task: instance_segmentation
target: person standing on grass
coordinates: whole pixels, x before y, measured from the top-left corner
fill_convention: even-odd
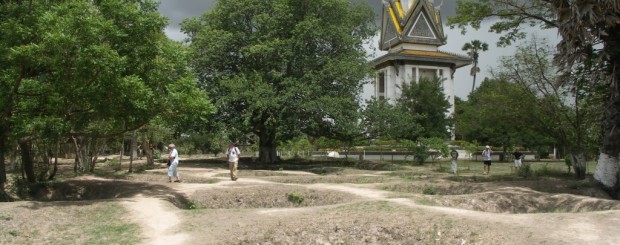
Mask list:
[[[170,152],[169,157],[170,166],[168,168],[168,173],[169,181],[167,182],[172,182],[172,178],[173,176],[177,179],[173,182],[181,182],[179,174],[177,170],[177,169],[179,162],[179,157],[177,149],[176,149],[174,144],[169,144],[168,148]]]
[[[492,159],[491,157],[492,151],[489,145],[487,145],[485,149],[482,153],[483,158],[484,168],[483,174],[488,175],[490,171],[490,168]]]
[[[228,148],[226,152],[227,157],[229,165],[230,172],[231,178],[232,181],[236,181],[238,179],[237,175],[237,171],[239,156],[241,152],[240,151],[236,143],[231,143]]]
[[[522,165],[522,155],[523,155],[519,150],[515,150],[512,154],[514,157],[514,161],[515,171],[517,174],[519,170]]]
[[[459,155],[457,151],[453,148],[451,152],[450,151],[451,161],[451,169],[453,173],[453,174],[457,174],[457,160]]]

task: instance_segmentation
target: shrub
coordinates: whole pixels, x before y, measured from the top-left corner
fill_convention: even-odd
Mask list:
[[[530,164],[524,163],[519,169],[518,173],[517,171],[518,176],[520,176],[526,178],[531,177],[533,173],[533,171]]]
[[[289,201],[296,205],[299,205],[304,202],[304,197],[302,193],[296,192],[286,193],[287,197],[288,201]]]
[[[154,159],[158,159],[161,158],[162,152],[159,150],[154,150],[153,153],[153,157]]]
[[[428,195],[434,195],[436,194],[436,190],[431,186],[427,186],[423,191],[423,194]]]

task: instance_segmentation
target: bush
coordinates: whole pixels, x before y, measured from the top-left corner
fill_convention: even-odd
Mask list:
[[[436,190],[431,186],[427,186],[423,191],[423,194],[428,195],[434,195],[436,194]]]
[[[414,158],[416,163],[420,165],[422,165],[430,155],[429,150],[426,146],[422,145],[420,145],[415,147]]]
[[[287,197],[288,201],[289,201],[295,204],[296,205],[301,205],[301,203],[303,203],[305,198],[304,197],[302,193],[297,192],[286,193]]]
[[[162,152],[159,150],[154,150],[153,153],[153,157],[154,159],[158,159],[161,158]]]
[[[517,173],[519,177],[520,176],[524,178],[532,177],[533,171],[530,164],[526,163],[524,163],[519,169]]]

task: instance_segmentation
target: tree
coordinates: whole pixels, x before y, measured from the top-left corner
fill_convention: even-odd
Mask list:
[[[0,103],[3,109],[0,119],[0,159],[3,163],[4,144],[9,140],[17,140],[23,149],[30,149],[34,140],[43,139],[38,142],[58,142],[71,139],[75,146],[77,155],[75,169],[92,171],[99,152],[110,139],[146,125],[152,118],[162,114],[161,108],[174,109],[174,97],[186,98],[190,96],[192,103],[184,106],[192,115],[203,116],[209,113],[210,105],[202,93],[191,94],[197,87],[192,75],[188,71],[182,44],[168,40],[163,32],[167,20],[157,13],[157,5],[150,1],[138,1],[111,0],[88,2],[36,2],[10,1],[0,4],[0,28],[7,34],[0,37],[0,84],[11,89],[0,92]],[[35,182],[31,160],[32,156],[27,150],[22,152],[28,181]]]
[[[362,113],[362,127],[365,134],[369,139],[382,139],[386,140],[395,139],[407,139],[415,141],[423,131],[422,126],[418,123],[419,119],[419,116],[411,112],[404,109],[404,107],[392,105],[385,99],[374,99],[367,101],[367,104]]]
[[[539,130],[536,125],[531,123],[531,117],[540,115],[536,102],[536,97],[519,86],[504,80],[493,80],[485,79],[475,91],[469,95],[468,100],[460,110],[459,121],[458,134],[463,136],[466,141],[475,141],[489,145],[502,146],[505,155],[506,149],[516,144],[530,146],[545,145],[549,143],[549,137],[544,130]]]
[[[417,137],[433,138],[433,137],[445,139],[449,137],[449,130],[453,125],[453,121],[448,112],[451,106],[443,91],[442,81],[436,77],[432,79],[421,78],[418,82],[412,82],[408,84],[404,84],[401,88],[402,95],[397,100],[397,106],[406,113],[416,115],[415,122],[421,126],[423,130],[416,134],[411,134],[401,135],[401,139],[417,140]]]
[[[585,179],[587,149],[592,149],[586,144],[597,144],[600,128],[598,119],[602,117],[600,103],[585,98],[593,99],[597,88],[590,86],[584,74],[584,68],[575,70],[571,76],[570,80],[562,84],[556,83],[555,69],[552,64],[553,50],[543,41],[533,38],[532,40],[518,47],[516,53],[508,57],[501,57],[497,76],[521,86],[524,92],[529,93],[531,97],[536,97],[536,109],[528,116],[529,120],[534,122],[541,132],[546,132],[554,138],[566,151],[577,178]]]
[[[468,51],[468,53],[472,59],[473,61],[473,66],[471,69],[470,75],[473,76],[472,92],[473,92],[475,87],[476,81],[476,75],[480,72],[480,68],[478,66],[479,52],[482,51],[487,51],[488,49],[488,44],[480,41],[478,40],[474,40],[472,41],[463,45],[462,50],[464,51]]]
[[[193,54],[191,66],[197,74],[200,84],[210,95],[219,111],[216,119],[227,123],[225,130],[252,133],[259,138],[259,162],[270,163],[277,161],[276,148],[277,144],[305,133],[312,137],[329,134],[325,130],[341,124],[341,120],[350,120],[348,111],[357,111],[357,99],[361,89],[361,82],[372,70],[366,59],[363,44],[369,41],[375,31],[373,11],[366,5],[353,5],[345,0],[294,1],[280,0],[243,0],[239,1],[218,1],[213,9],[200,17],[183,21],[182,29],[189,37],[190,46]]]
[[[530,0],[526,1],[516,0],[482,0],[478,2],[468,1],[458,1],[457,16],[448,19],[451,27],[459,26],[464,31],[467,25],[478,29],[483,20],[499,17],[499,21],[491,26],[491,30],[497,33],[504,33],[499,44],[506,45],[517,39],[525,36],[521,28],[525,25],[533,26],[537,25],[543,28],[557,28],[562,39],[557,46],[558,52],[555,56],[554,60],[561,74],[557,80],[561,82],[568,82],[571,72],[576,64],[595,68],[590,80],[591,83],[602,82],[609,89],[604,93],[607,99],[603,121],[602,141],[594,178],[602,184],[616,197],[620,191],[620,182],[618,178],[620,170],[620,123],[620,49],[616,48],[620,45],[620,6],[617,1],[607,0],[581,0],[577,1],[555,0]]]

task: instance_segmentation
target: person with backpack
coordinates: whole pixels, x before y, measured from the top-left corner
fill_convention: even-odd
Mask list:
[[[238,179],[237,175],[237,171],[239,156],[241,152],[240,151],[236,143],[231,143],[228,148],[226,152],[227,157],[232,181],[236,181]]]

